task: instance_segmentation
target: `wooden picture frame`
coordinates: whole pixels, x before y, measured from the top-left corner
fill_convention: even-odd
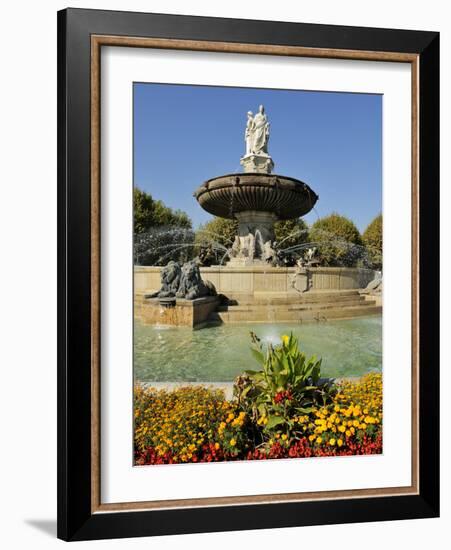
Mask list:
[[[439,268],[439,34],[430,32],[349,27],[74,9],[58,12],[58,316],[58,537],[67,540],[79,540],[369,521],[433,517],[439,514]],[[410,487],[299,494],[292,493],[260,496],[135,503],[101,504],[100,499],[100,389],[100,187],[100,51],[103,46],[130,47],[361,60],[402,62],[411,64],[412,70],[412,395],[412,483]]]

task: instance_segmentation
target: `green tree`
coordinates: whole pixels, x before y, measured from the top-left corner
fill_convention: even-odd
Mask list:
[[[192,223],[188,215],[184,212],[180,210],[174,210],[168,207],[160,200],[155,201],[150,194],[134,186],[134,233],[139,234],[146,233],[152,228],[156,227],[173,226],[189,229],[192,229]]]
[[[330,266],[354,266],[365,261],[361,235],[353,222],[349,219],[336,213],[320,219],[315,222],[310,229],[309,239],[318,249],[319,255],[323,264]]]
[[[136,187],[135,186],[133,191],[134,213],[134,234],[140,234],[145,233],[150,227],[154,225],[154,218],[153,214],[154,210],[154,202],[150,194],[148,194]]]
[[[196,232],[195,243],[201,246],[213,241],[228,248],[231,247],[238,229],[238,222],[235,220],[217,217],[213,217],[215,218],[200,226]]]
[[[178,209],[176,210],[166,207],[162,201],[158,200],[159,201],[154,201],[153,213],[154,223],[155,226],[176,226],[185,228],[189,229],[193,227],[190,219],[186,213]]]
[[[363,242],[367,249],[369,258],[374,269],[382,270],[382,255],[383,233],[383,222],[382,213],[372,220],[365,230],[362,236]]]
[[[301,218],[297,219],[287,220],[276,222],[274,227],[275,233],[275,239],[278,246],[282,249],[290,248],[294,246],[308,242],[309,238],[307,223]]]
[[[182,262],[189,260],[193,255],[194,233],[192,229],[192,222],[186,213],[180,210],[174,210],[168,207],[160,200],[155,201],[150,194],[134,187],[134,260],[137,265],[165,265],[171,260]]]

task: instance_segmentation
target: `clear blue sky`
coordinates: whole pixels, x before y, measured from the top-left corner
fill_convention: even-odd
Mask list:
[[[203,181],[219,175],[243,171],[238,161],[244,153],[244,133],[247,111],[256,112],[260,103],[264,105],[271,127],[269,150],[275,164],[274,173],[295,177],[309,184],[320,197],[314,210],[304,218],[309,223],[334,211],[351,218],[362,232],[374,217],[381,212],[382,186],[382,95],[279,90],[134,83],[134,184],[171,207],[183,210],[191,217],[194,227],[209,220],[211,216],[200,208],[192,194]]]

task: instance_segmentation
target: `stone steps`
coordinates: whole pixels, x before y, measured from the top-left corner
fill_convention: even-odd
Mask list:
[[[337,304],[327,304],[327,307],[298,308],[289,309],[285,308],[272,308],[237,309],[233,306],[226,311],[219,311],[213,312],[210,316],[209,320],[226,323],[267,322],[292,322],[315,321],[324,321],[332,319],[348,318],[380,314],[382,310],[381,306],[374,305],[375,301],[366,301],[357,305],[337,306]]]
[[[360,295],[357,291],[350,294],[329,293],[318,296],[309,295],[299,298],[296,296],[286,296],[283,298],[269,298],[263,299],[258,297],[254,299],[249,298],[234,300],[229,300],[228,304],[225,304],[220,307],[220,311],[227,311],[233,308],[237,311],[242,310],[249,311],[262,308],[307,309],[314,307],[320,308],[324,306],[337,305],[348,306],[357,305],[365,302],[365,297]]]
[[[310,322],[366,316],[382,313],[381,301],[362,296],[358,290],[352,289],[335,291],[309,291],[304,294],[280,292],[267,293],[257,292],[252,295],[245,293],[228,296],[229,300],[228,304],[217,305],[215,310],[208,315],[208,321],[228,323],[264,323],[291,322],[295,323]],[[135,296],[135,313],[136,317],[142,317],[145,307],[144,298]]]
[[[237,294],[233,295],[227,295],[230,305],[253,305],[257,304],[266,305],[289,305],[295,303],[316,303],[339,300],[351,300],[360,297],[359,291],[354,290],[330,292],[306,292],[305,294],[295,293],[256,293],[251,295],[245,294],[241,295]]]
[[[217,309],[218,312],[250,312],[273,311],[303,311],[328,309],[340,307],[348,307],[374,305],[376,301],[366,300],[362,297],[344,302],[339,301],[315,303],[293,303],[289,305],[277,304],[270,304],[268,305],[258,304],[219,306]]]
[[[229,303],[218,307],[211,315],[209,319],[225,323],[263,322],[292,322],[315,321],[380,314],[382,309],[375,301],[361,296],[358,290],[351,289],[339,291],[314,291],[303,294],[290,295],[286,293],[259,295],[249,295],[237,296],[235,300],[229,299]]]

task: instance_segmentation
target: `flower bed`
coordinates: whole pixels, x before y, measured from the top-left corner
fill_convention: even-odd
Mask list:
[[[135,390],[135,465],[234,460],[356,455],[361,454],[376,454],[382,452],[382,382],[380,374],[369,374],[358,382],[344,382],[338,385],[338,391],[331,403],[326,406],[313,409],[311,413],[294,417],[292,430],[274,428],[271,436],[265,434],[265,418],[260,417],[256,422],[241,408],[236,400],[226,401],[223,392],[202,387],[187,387],[169,391],[137,386]]]

